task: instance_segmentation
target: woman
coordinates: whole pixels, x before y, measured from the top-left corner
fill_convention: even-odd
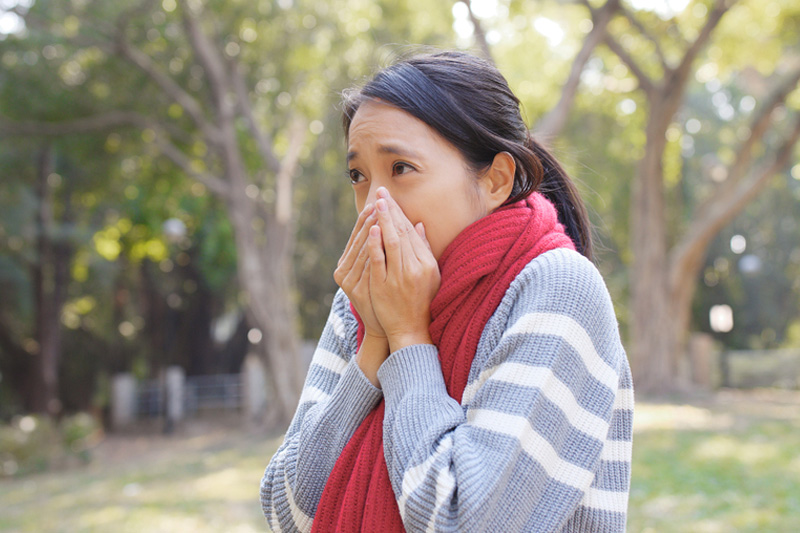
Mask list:
[[[405,59],[379,72],[365,87],[345,94],[344,115],[348,169],[360,215],[334,275],[340,287],[310,368],[298,410],[282,444],[267,468],[261,484],[262,509],[274,530],[328,531],[624,531],[630,475],[633,395],[630,373],[608,292],[591,259],[590,227],[575,188],[557,162],[531,137],[520,115],[519,103],[500,73],[487,62],[463,53],[445,52]]]

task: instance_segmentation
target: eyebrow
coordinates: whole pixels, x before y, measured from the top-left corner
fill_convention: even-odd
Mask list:
[[[416,152],[409,150],[397,145],[380,145],[378,151],[381,153],[387,153],[415,159],[422,159],[422,157]],[[347,163],[358,156],[358,152],[352,151],[347,153]]]

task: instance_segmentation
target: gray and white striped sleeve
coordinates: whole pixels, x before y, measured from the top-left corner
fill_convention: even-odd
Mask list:
[[[624,531],[629,485],[633,394],[627,360],[619,338],[617,323],[606,287],[593,265],[573,251],[555,250],[536,258],[516,279],[484,331],[461,404],[447,396],[435,346],[418,345],[394,352],[378,372],[387,404],[384,422],[384,450],[390,477],[407,531]]]
[[[357,324],[349,308],[349,300],[340,289],[335,296],[330,314],[310,366],[296,413],[288,429],[283,443],[272,458],[261,481],[260,497],[263,512],[273,531],[310,531],[313,518],[328,477],[339,455],[356,428],[381,399],[383,393],[369,382],[355,361]]]

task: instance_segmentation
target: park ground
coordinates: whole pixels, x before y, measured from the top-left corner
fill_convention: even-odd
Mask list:
[[[282,438],[242,428],[236,421],[203,420],[191,422],[168,437],[152,429],[145,435],[108,435],[95,447],[90,465],[0,481],[0,532],[236,532],[268,531],[258,504],[258,482],[268,460]],[[800,517],[800,392],[764,391],[727,391],[680,400],[638,400],[635,417],[634,462],[628,522],[628,532],[796,532]]]

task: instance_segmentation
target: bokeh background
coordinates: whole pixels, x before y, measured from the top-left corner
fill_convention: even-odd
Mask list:
[[[638,399],[629,531],[794,531],[800,520],[800,120],[800,4],[793,0],[391,0],[0,0],[0,531],[265,531],[257,500],[257,482],[293,412],[305,370],[337,287],[331,275],[355,219],[341,128],[340,93],[398,57],[425,49],[462,48],[491,60],[505,74],[535,135],[548,144],[579,185],[595,226],[596,263],[608,283],[634,373]]]

